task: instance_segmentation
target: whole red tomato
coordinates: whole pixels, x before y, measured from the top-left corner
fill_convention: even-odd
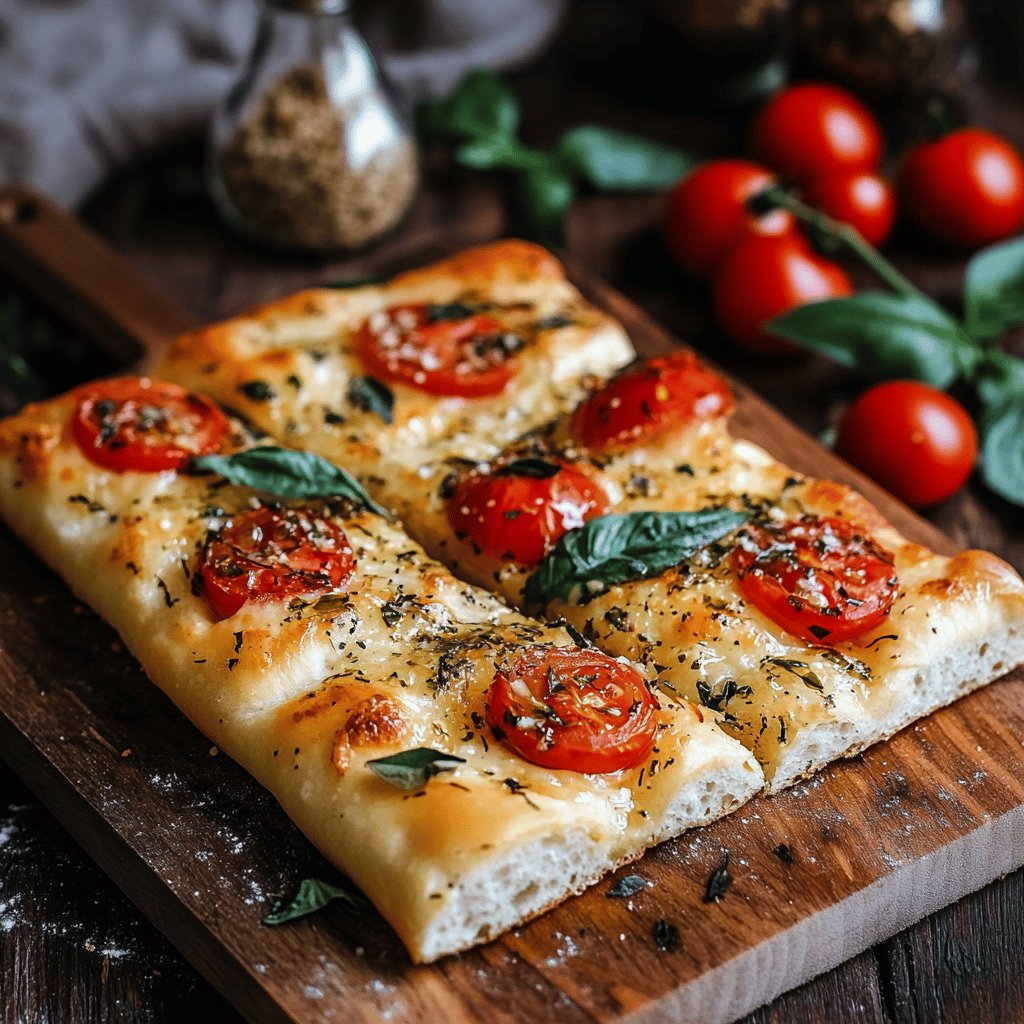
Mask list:
[[[881,246],[890,234],[896,216],[896,207],[892,189],[886,180],[873,173],[839,171],[813,180],[804,187],[804,194],[807,202],[837,220],[851,224],[871,245]]]
[[[850,280],[839,266],[815,254],[801,237],[793,235],[774,238],[754,237],[741,242],[726,258],[715,277],[713,299],[717,320],[722,329],[737,343],[757,351],[776,353],[793,352],[795,347],[766,333],[763,328],[766,323],[792,309],[811,302],[850,295],[853,290]]]
[[[834,86],[806,82],[781,90],[764,107],[754,122],[752,144],[756,157],[783,176],[798,182],[806,182],[835,171],[873,171],[879,166],[883,146],[880,128],[872,113],[853,94]]]
[[[901,202],[914,225],[930,238],[955,248],[975,249],[1012,235],[1024,224],[1024,165],[1016,149],[999,136],[980,128],[965,128],[948,134],[937,140],[917,145],[905,155],[897,181]]]
[[[669,194],[665,215],[665,231],[668,248],[680,266],[700,278],[709,278],[733,246],[742,239],[751,235],[779,236],[793,230],[793,218],[787,211],[776,210],[760,217],[751,215],[744,206],[748,199],[774,182],[776,177],[767,169],[746,160],[712,160],[678,182]]]
[[[977,435],[970,417],[960,404],[943,392],[917,381],[892,381],[875,386],[864,393],[850,406],[840,424],[836,444],[838,453],[895,495],[914,507],[926,507],[949,497],[965,483],[974,464],[977,448]]]

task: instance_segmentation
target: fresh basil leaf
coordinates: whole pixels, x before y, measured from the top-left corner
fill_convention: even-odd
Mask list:
[[[935,303],[925,297],[871,292],[864,292],[847,298],[827,300],[804,305],[771,321],[765,328],[772,334],[827,356],[839,363],[876,377],[908,377],[923,381],[937,388],[946,388],[959,376],[970,371],[977,359],[977,350],[954,319]]]
[[[964,320],[967,331],[975,339],[997,338],[1007,329],[1024,321],[1024,237],[1019,237],[983,249],[970,260],[966,273],[964,299]]]
[[[424,129],[430,133],[473,138],[494,135],[512,136],[516,131],[519,123],[519,105],[514,93],[505,81],[492,71],[480,69],[468,73],[449,96],[423,104],[420,109],[420,121]]]
[[[469,140],[458,147],[455,153],[456,160],[465,166],[481,170],[492,169],[525,170],[541,165],[547,159],[542,153],[525,145],[515,138],[500,134],[494,134]]]
[[[539,458],[529,457],[515,460],[501,467],[495,471],[494,476],[501,477],[529,477],[539,479],[548,479],[560,473],[563,467]]]
[[[607,898],[628,898],[635,895],[647,887],[647,880],[639,875],[631,874],[619,879],[605,894]]]
[[[643,511],[597,517],[578,530],[567,532],[526,582],[523,595],[531,602],[543,604],[557,597],[573,603],[583,603],[611,585],[654,576],[677,564],[704,546],[732,532],[748,519],[748,514],[723,508],[710,508],[692,512],[663,512]]]
[[[1018,396],[1024,395],[1024,361],[999,349],[990,349],[981,356],[975,375],[974,384],[985,409],[996,409]]]
[[[1014,504],[1024,506],[1024,390],[1000,403],[986,409],[981,421],[981,469],[983,478],[989,488],[1002,497]]]
[[[564,237],[564,222],[575,193],[575,187],[572,177],[559,168],[554,162],[547,162],[527,171],[521,179],[521,191],[523,204],[529,221],[542,239],[558,245]]]
[[[368,905],[364,897],[356,893],[316,878],[308,878],[301,881],[296,895],[289,901],[279,901],[263,919],[263,925],[276,926],[317,913],[331,903],[337,901],[345,904],[347,908],[357,910],[362,909]]]
[[[563,135],[556,148],[557,153],[565,163],[591,185],[602,190],[638,190],[667,188],[695,166],[696,160],[688,154],[670,146],[630,134],[596,125],[579,125]]]
[[[353,376],[350,380],[348,388],[348,400],[359,409],[374,414],[387,424],[391,424],[393,420],[394,395],[388,386],[372,376]]]
[[[453,770],[465,763],[465,759],[460,757],[428,748],[421,747],[400,752],[386,757],[368,760],[366,765],[381,778],[400,789],[411,791],[420,789],[432,778],[440,773]]]
[[[347,498],[378,514],[388,516],[387,511],[372,500],[354,478],[344,469],[311,452],[294,451],[273,446],[261,446],[226,456],[210,455],[191,458],[189,467],[192,471],[215,473],[236,484],[278,497],[301,499],[335,497]]]

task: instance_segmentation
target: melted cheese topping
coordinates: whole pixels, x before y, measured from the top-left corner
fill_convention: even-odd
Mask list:
[[[343,528],[355,553],[355,574],[342,592],[285,601],[250,601],[232,617],[217,621],[204,597],[193,592],[195,566],[208,532],[257,500],[252,492],[211,477],[110,472],[85,460],[66,428],[74,402],[67,395],[0,423],[0,514],[117,629],[151,677],[206,734],[265,784],[325,854],[362,886],[414,951],[467,872],[500,860],[536,837],[585,834],[611,863],[633,856],[679,824],[674,799],[685,787],[711,787],[722,772],[745,772],[745,785],[733,797],[743,800],[761,786],[762,775],[743,749],[687,702],[663,701],[655,752],[644,766],[599,777],[549,770],[526,763],[499,743],[483,728],[484,699],[497,665],[534,644],[574,645],[564,629],[527,619],[490,594],[461,582],[431,559],[392,522],[336,504],[324,510]],[[369,758],[424,745],[465,758],[465,763],[412,795],[391,787],[365,766]],[[239,450],[254,442],[235,424],[231,447]]]

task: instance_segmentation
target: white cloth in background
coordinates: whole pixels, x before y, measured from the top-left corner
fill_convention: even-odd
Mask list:
[[[109,172],[150,148],[202,128],[213,106],[228,89],[250,47],[259,10],[259,0],[0,0],[0,181],[25,181],[66,204],[76,203]],[[392,0],[404,6],[409,38],[395,39],[387,3],[375,5],[367,12],[367,31],[387,74],[412,101],[446,93],[473,67],[509,68],[531,58],[555,33],[565,0]]]

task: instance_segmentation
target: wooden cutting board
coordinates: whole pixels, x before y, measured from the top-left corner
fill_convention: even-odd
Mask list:
[[[259,924],[273,897],[309,874],[332,878],[331,870],[260,787],[205,740],[147,680],[112,632],[9,534],[0,528],[0,751],[83,846],[209,981],[253,1021],[378,1021],[469,1022],[730,1021],[1024,863],[1024,675],[1016,673],[778,797],[756,799],[722,821],[656,848],[629,869],[652,883],[632,900],[608,899],[606,882],[486,946],[428,967],[414,967],[395,937],[374,912],[332,912],[276,930]],[[0,266],[121,359],[156,349],[194,321],[68,216],[29,192],[0,190]],[[738,401],[735,429],[799,470],[846,480],[858,486],[910,537],[948,552],[950,541],[828,453],[743,386],[733,382]],[[621,319],[643,355],[665,351],[679,343],[622,296],[575,266],[571,276],[590,299]],[[703,903],[706,881],[727,855],[732,882],[721,902]],[[679,946],[659,950],[652,929],[662,919],[679,929]]]

